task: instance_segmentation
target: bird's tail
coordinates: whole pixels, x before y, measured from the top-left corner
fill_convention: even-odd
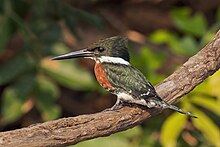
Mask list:
[[[196,118],[198,117],[189,112],[187,112],[181,109],[176,106],[169,104],[164,101],[162,101],[166,103],[164,108],[168,108],[176,111],[183,114],[189,115],[191,117]]]
[[[191,117],[196,118],[198,117],[189,112],[187,112],[181,109],[176,106],[170,104],[166,102],[160,98],[158,98],[162,101],[157,101],[157,105],[158,105],[164,109],[168,108],[176,111],[183,114],[189,115]]]

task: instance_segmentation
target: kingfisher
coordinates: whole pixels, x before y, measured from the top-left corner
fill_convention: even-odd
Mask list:
[[[144,106],[148,108],[159,108],[164,109],[168,108],[176,111],[180,113],[188,115],[195,118],[197,117],[189,112],[186,112],[179,108],[164,101],[157,93],[155,89],[152,85],[139,70],[132,66],[129,61],[129,56],[127,44],[128,39],[126,37],[118,36],[114,36],[106,39],[102,39],[81,50],[65,54],[52,58],[52,60],[59,60],[77,58],[88,58],[94,60],[95,62],[94,72],[97,80],[101,86],[113,94],[117,96],[117,100],[113,107],[108,110],[117,110],[124,103],[140,105]]]

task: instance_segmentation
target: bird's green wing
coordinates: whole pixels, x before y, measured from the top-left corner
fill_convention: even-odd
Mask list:
[[[116,92],[125,92],[129,94],[131,94],[137,98],[138,98],[142,97],[140,96],[147,93],[148,94],[147,97],[155,96],[156,94],[154,87],[149,83],[145,77],[139,70],[135,68],[130,65],[119,64],[107,63],[102,63],[103,68],[107,77],[107,78],[112,85],[114,87],[118,89]]]

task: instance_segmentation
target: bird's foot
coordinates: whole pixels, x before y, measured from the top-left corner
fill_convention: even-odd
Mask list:
[[[108,109],[103,110],[103,112],[113,111],[116,112],[120,112],[119,109],[121,108],[117,108],[117,109],[112,107],[110,108],[106,108]]]
[[[105,109],[104,112],[110,111],[121,112],[118,110],[122,108],[122,102],[117,100],[117,102],[110,108]]]

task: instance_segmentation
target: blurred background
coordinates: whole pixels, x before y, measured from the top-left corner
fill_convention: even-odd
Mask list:
[[[220,27],[220,0],[213,0],[208,2],[203,0],[165,0],[88,0],[84,1],[74,0],[0,0],[0,131],[7,131],[50,120],[67,117],[99,112],[112,106],[116,102],[116,97],[105,91],[97,83],[93,73],[94,62],[85,59],[58,61],[50,61],[51,57],[83,48],[100,39],[116,35],[122,35],[129,37],[129,49],[132,64],[144,73],[153,85],[157,84],[173,72],[191,56],[197,53],[205,44],[209,42]],[[220,147],[219,129],[220,125],[220,71],[216,73],[210,77],[190,93],[176,103],[179,107],[196,115],[199,119],[191,119],[184,115],[166,109],[162,114],[150,118],[141,125],[129,130],[106,137],[83,142],[75,145],[79,147],[95,146],[116,147],[136,147],[147,146],[156,147],[163,146],[167,147],[184,146]]]

